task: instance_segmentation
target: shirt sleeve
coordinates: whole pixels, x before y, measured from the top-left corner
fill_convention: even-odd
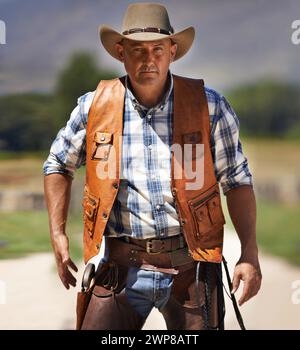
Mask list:
[[[70,118],[65,126],[58,133],[51,146],[49,155],[43,166],[43,171],[45,176],[54,173],[59,173],[68,175],[73,177],[76,169],[85,164],[86,158],[86,127],[89,109],[91,105],[94,93],[88,93],[78,98],[77,105],[72,112]]]
[[[218,182],[220,183],[224,194],[229,190],[242,185],[248,185],[253,186],[252,178],[247,159],[243,153],[242,146],[239,136],[239,121],[235,113],[226,99],[214,91],[214,96],[208,98],[211,122],[211,143],[216,177]]]

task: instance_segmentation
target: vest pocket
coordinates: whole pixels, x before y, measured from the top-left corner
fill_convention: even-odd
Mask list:
[[[199,194],[187,202],[191,211],[195,229],[195,238],[204,242],[210,242],[212,243],[216,241],[218,236],[218,233],[222,228],[225,223],[225,219],[222,210],[220,197],[218,183],[208,190],[201,194]]]
[[[107,132],[101,132],[97,131],[94,135],[94,138],[92,146],[92,154],[91,159],[94,160],[108,160],[109,153],[112,146],[112,134]]]
[[[82,201],[83,209],[83,217],[84,225],[91,239],[94,233],[95,224],[97,216],[97,213],[99,205],[99,199],[90,193],[87,187],[85,187],[84,192],[83,203]]]

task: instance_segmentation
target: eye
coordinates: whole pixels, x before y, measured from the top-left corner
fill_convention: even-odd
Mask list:
[[[159,46],[157,47],[155,47],[154,50],[154,54],[159,55],[163,54],[163,47]]]

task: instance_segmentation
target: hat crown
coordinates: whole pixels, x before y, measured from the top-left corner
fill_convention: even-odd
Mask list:
[[[122,32],[132,29],[137,28],[145,28],[150,27],[163,29],[167,31],[171,31],[173,30],[171,26],[169,18],[168,13],[165,7],[159,4],[155,3],[135,3],[129,5],[123,19]]]

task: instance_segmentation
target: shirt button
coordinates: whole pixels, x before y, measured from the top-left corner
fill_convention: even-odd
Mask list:
[[[150,150],[152,150],[152,145],[149,145],[148,148]]]
[[[151,179],[155,180],[156,179],[156,175],[152,174],[151,177]]]
[[[152,117],[149,113],[149,115],[147,115],[148,120],[151,120],[151,116]]]
[[[156,205],[156,209],[159,210],[160,210],[161,206],[160,205]]]

